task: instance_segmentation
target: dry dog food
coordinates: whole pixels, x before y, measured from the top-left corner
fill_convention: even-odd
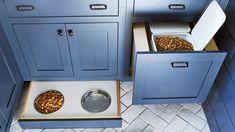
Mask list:
[[[53,90],[49,90],[51,91],[47,91],[43,93],[38,96],[37,97],[34,102],[35,109],[40,113],[45,114],[53,113],[54,112],[60,109],[62,106],[64,102],[64,96],[59,91]]]
[[[191,43],[183,39],[178,37],[164,36],[158,36],[160,37],[155,37],[154,39],[156,47],[158,51],[179,51],[177,52],[184,51],[193,51],[193,47]]]

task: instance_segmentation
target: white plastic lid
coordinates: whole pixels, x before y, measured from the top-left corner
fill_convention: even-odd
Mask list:
[[[191,34],[195,43],[194,48],[194,50],[203,50],[211,39],[212,39],[215,34],[219,29],[225,21],[226,17],[225,13],[223,11],[217,2],[215,0],[211,2],[211,3],[207,8],[197,23],[192,30]]]
[[[191,31],[190,27],[187,23],[177,22],[154,22],[149,24],[150,28],[150,30],[152,33],[153,34],[169,33],[186,33]]]

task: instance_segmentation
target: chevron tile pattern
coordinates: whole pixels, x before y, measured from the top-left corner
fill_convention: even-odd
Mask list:
[[[20,102],[11,126],[10,132],[210,132],[204,112],[200,104],[168,104],[146,105],[132,105],[133,82],[121,82],[121,105],[122,117],[123,119],[121,128],[110,128],[88,129],[41,129],[24,129],[26,130],[21,129],[17,120],[22,107],[23,101]],[[21,95],[25,95],[24,93]]]

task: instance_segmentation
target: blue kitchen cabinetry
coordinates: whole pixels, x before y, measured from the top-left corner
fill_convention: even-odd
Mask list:
[[[23,80],[21,76],[14,57],[10,49],[9,44],[5,35],[3,29],[1,25],[1,20],[0,23],[0,132],[4,132],[8,130],[11,123],[11,120],[14,114],[15,109],[18,103],[19,98],[21,90],[23,84]]]
[[[30,73],[33,77],[42,76],[73,76],[73,74],[70,56],[68,43],[67,42],[65,26],[62,24],[27,24],[23,25],[15,25],[13,26],[24,57],[28,68],[30,72]]]
[[[155,52],[151,51],[148,45],[146,30],[144,24],[136,24],[133,29],[134,39],[133,63],[134,71],[134,88],[133,103],[138,104],[144,104],[167,103],[183,103],[204,102],[222,64],[227,53],[213,50],[207,47],[205,51],[199,51],[180,53],[159,52]],[[215,46],[215,44],[212,40],[209,45]]]
[[[91,24],[87,24],[23,24],[25,25],[17,24],[13,25],[18,41],[22,49],[23,54],[28,68],[30,72],[33,77],[43,77],[49,76],[51,77],[56,76],[60,77],[67,76],[79,76],[77,77],[87,76],[117,75],[117,23],[95,23]]]
[[[66,28],[68,32],[68,37],[70,48],[73,65],[75,75],[80,76],[86,76],[109,75],[117,75],[117,23],[95,23],[93,24],[66,24]]]

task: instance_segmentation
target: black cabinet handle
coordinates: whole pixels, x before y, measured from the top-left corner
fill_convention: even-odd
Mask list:
[[[90,4],[90,9],[93,10],[106,10],[107,9],[107,5],[105,4]]]
[[[17,11],[30,11],[34,10],[34,6],[30,5],[17,5],[16,7]]]
[[[169,9],[174,10],[185,10],[185,5],[183,4],[171,4],[167,7],[169,7]]]
[[[59,29],[58,28],[57,33],[59,36],[63,36],[64,35],[63,30]]]
[[[68,35],[72,37],[73,35],[74,37],[74,33],[73,30],[69,29],[68,31]]]
[[[189,63],[187,62],[172,62],[171,64],[173,68],[185,68],[189,67]]]

